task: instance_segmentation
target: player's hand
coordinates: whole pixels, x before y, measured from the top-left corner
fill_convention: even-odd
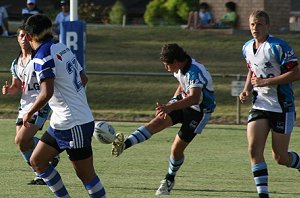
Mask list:
[[[156,106],[157,104],[156,111],[156,115],[162,115],[165,120],[167,115],[167,114],[171,112],[171,110],[170,105],[161,104],[157,102]]]
[[[249,91],[244,91],[240,93],[239,98],[242,103],[246,101],[248,99],[249,95]]]
[[[161,106],[161,105],[158,101],[156,104],[156,109],[155,107],[156,113],[155,111],[155,116],[160,115],[158,114],[162,113],[160,106]]]
[[[259,78],[258,78],[254,76],[254,77],[251,78],[251,83],[253,87],[262,87],[267,85],[266,82],[267,84],[267,79]]]
[[[8,81],[5,81],[5,85],[3,85],[2,90],[2,94],[5,95],[8,93],[9,86]]]
[[[28,113],[26,113],[23,117],[23,124],[25,127],[29,127],[30,126],[28,121],[32,118],[32,114]]]

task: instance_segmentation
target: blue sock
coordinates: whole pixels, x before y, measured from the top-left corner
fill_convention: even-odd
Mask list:
[[[184,161],[184,155],[181,159],[177,160],[174,160],[170,154],[169,163],[169,165],[168,172],[166,176],[166,180],[167,179],[171,181],[174,181],[175,176],[177,172],[180,168]]]
[[[33,137],[34,142],[33,146],[34,147],[27,150],[22,152],[22,151],[20,152],[23,158],[26,162],[27,163],[30,165],[30,158],[32,154],[33,150],[36,146],[39,140],[39,138]]]
[[[143,142],[149,139],[152,135],[144,126],[142,126],[140,127],[127,138],[125,142],[125,149],[126,149],[132,146],[133,145]]]
[[[84,185],[89,194],[89,197],[92,198],[104,198],[106,197],[106,193],[104,188],[98,176],[96,176],[93,180],[85,184]]]
[[[59,197],[70,198],[70,197],[65,187],[60,175],[54,168],[52,165],[49,165],[49,166],[43,173],[39,174],[39,178],[40,176],[45,182],[53,193],[54,193],[56,197]]]
[[[300,168],[300,160],[299,155],[295,152],[290,151],[289,153],[291,156],[292,157],[292,161],[290,165],[287,166],[289,167],[294,168],[299,170]]]
[[[256,164],[252,165],[252,170],[254,177],[254,179],[256,186],[257,191],[260,197],[268,197],[268,175],[267,164],[264,162],[263,162]]]

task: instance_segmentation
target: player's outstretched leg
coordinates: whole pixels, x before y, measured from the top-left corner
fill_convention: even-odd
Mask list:
[[[118,133],[117,132],[116,137],[115,141],[112,144],[112,155],[116,157],[117,157],[124,151],[125,147],[125,138],[124,134],[120,133]]]
[[[291,151],[289,151],[289,155],[292,157],[292,161],[290,165],[288,165],[288,167],[298,169],[299,172],[300,170],[300,159],[299,155],[295,152]]]
[[[150,133],[150,131],[143,126],[141,126],[134,132],[125,140],[125,138],[123,134],[118,132],[116,140],[112,143],[112,155],[116,156],[116,157],[120,155],[124,150],[136,144],[141,143],[149,139],[152,135],[152,133]]]

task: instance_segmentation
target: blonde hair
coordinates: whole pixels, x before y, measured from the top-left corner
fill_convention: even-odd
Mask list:
[[[270,24],[270,22],[269,15],[264,11],[260,10],[256,10],[251,13],[249,18],[252,17],[255,19],[260,18],[264,18],[266,23],[266,24]]]

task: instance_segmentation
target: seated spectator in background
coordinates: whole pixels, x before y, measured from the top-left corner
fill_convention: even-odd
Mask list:
[[[214,25],[215,28],[221,28],[219,29],[226,28],[233,28],[236,24],[237,18],[236,9],[236,5],[235,3],[230,1],[225,4],[226,10],[226,12],[220,20],[221,21],[216,22]]]
[[[67,21],[70,21],[70,13],[69,8],[68,1],[64,0],[61,0],[60,3],[61,8],[61,12],[58,13],[55,20],[53,24],[53,31],[54,37],[58,36],[60,33],[60,23]]]
[[[188,23],[186,29],[194,28],[195,29],[211,27],[213,20],[209,7],[208,3],[202,2],[199,7],[199,11],[193,11],[189,12],[188,21]]]
[[[27,7],[22,9],[22,21],[23,23],[31,16],[36,14],[43,13],[42,10],[38,9],[36,5],[36,0],[27,0]]]
[[[0,7],[0,33],[2,37],[8,37],[9,35],[8,20],[8,15],[5,7],[1,6]]]

